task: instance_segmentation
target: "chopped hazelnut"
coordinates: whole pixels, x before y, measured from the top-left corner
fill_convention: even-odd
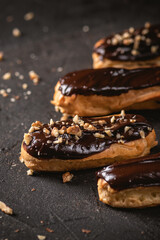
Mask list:
[[[75,115],[73,119],[73,122],[78,123],[79,121],[79,116],[77,115]]]
[[[120,143],[124,144],[124,140],[120,139],[119,141],[118,139],[118,143]]]
[[[49,228],[46,228],[46,231],[50,233],[53,233],[55,231]]]
[[[32,139],[31,135],[29,133],[25,133],[24,136],[24,141],[26,145],[29,145]]]
[[[105,132],[110,138],[112,135],[111,130],[105,130]]]
[[[62,137],[60,137],[52,143],[57,144],[64,142],[63,141]]]
[[[102,125],[106,124],[106,121],[104,120],[100,120],[98,121],[100,125]]]
[[[88,123],[85,123],[83,127],[84,127],[84,129],[92,131],[97,130],[97,128],[92,125]]]
[[[124,32],[123,34],[123,38],[129,38],[130,37],[130,33],[128,32]]]
[[[160,46],[151,46],[151,51],[152,53],[156,53],[159,47]]]
[[[151,44],[151,39],[150,38],[146,38],[146,44],[149,45]]]
[[[136,122],[136,119],[130,119],[131,124],[132,123]]]
[[[33,70],[29,72],[29,76],[32,81],[34,78],[39,78],[39,76],[36,72],[35,74],[35,70],[34,72]]]
[[[63,121],[68,120],[69,115],[65,113],[64,113],[61,118],[60,120]],[[59,109],[58,110],[59,112]]]
[[[125,116],[125,111],[123,110],[121,110],[121,115],[123,119]]]
[[[112,38],[112,45],[117,45],[118,44],[118,40],[116,38]]]
[[[151,24],[148,22],[146,22],[144,26],[146,28],[150,28]]]
[[[122,138],[121,137],[121,136],[118,132],[116,135],[117,140],[118,139]]]
[[[35,129],[32,125],[29,130],[29,133],[31,133],[35,131]]]
[[[0,210],[6,214],[12,215],[13,213],[13,209],[12,209],[5,204],[4,202],[0,201]]]
[[[53,125],[54,123],[53,119],[50,119],[50,125]]]
[[[59,134],[64,134],[66,130],[66,127],[64,126],[59,130]]]
[[[111,123],[114,123],[115,119],[115,116],[112,116],[111,121],[110,119]]]
[[[127,126],[125,126],[124,130],[125,134],[131,127]]]
[[[55,127],[54,127],[51,132],[51,135],[55,137],[58,137],[59,135],[59,130]]]
[[[147,29],[143,29],[142,32],[143,36],[144,35],[148,34],[149,30]]]
[[[145,137],[145,134],[143,130],[139,130],[141,131],[139,132],[142,139],[146,138]]]
[[[135,56],[139,54],[139,52],[135,49],[134,48],[131,52],[132,55]]]
[[[43,124],[39,121],[35,121],[37,122],[32,123],[32,126],[36,128],[39,128],[43,126]]]
[[[82,132],[80,128],[78,127],[80,126],[75,125],[67,128],[67,133],[73,135],[81,136],[82,134]]]
[[[124,45],[129,45],[133,43],[133,39],[129,38],[130,39],[124,39],[123,42]]]
[[[98,133],[94,133],[94,136],[97,138],[105,138],[105,135],[103,134]]]
[[[6,73],[2,76],[3,80],[9,80],[11,78],[11,74],[12,73],[8,72]]]
[[[50,132],[47,128],[43,128],[43,132],[47,134],[50,134]]]
[[[74,175],[69,172],[67,172],[62,175],[63,183],[70,182],[74,176]]]
[[[130,27],[129,30],[130,33],[132,33],[136,30],[132,27]]]

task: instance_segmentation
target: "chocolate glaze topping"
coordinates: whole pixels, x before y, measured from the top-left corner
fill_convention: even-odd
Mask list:
[[[122,190],[130,188],[150,186],[160,186],[160,153],[156,154],[150,155],[147,156],[135,159],[131,159],[121,163],[116,163],[111,165],[104,168],[100,171],[97,172],[97,177],[99,178],[103,178],[110,186],[112,188],[116,190]]]
[[[99,55],[103,58],[107,58],[112,60],[129,61],[142,60],[140,61],[152,59],[156,57],[160,56],[160,25],[153,25],[151,26],[146,26],[142,28],[134,30],[134,28],[130,28],[129,30],[122,32],[118,34],[112,35],[103,39],[100,45],[96,46],[96,44],[93,51]]]
[[[119,95],[133,89],[140,89],[160,85],[160,67],[156,67],[154,68],[142,68],[130,70],[118,68],[91,69],[88,69],[69,73],[60,79],[60,85],[59,89],[63,95],[70,96],[73,94],[90,95],[96,94],[97,95],[110,96],[114,96]]]
[[[62,159],[78,159],[86,157],[103,151],[108,148],[111,144],[116,143],[122,144],[134,140],[139,139],[148,135],[152,130],[151,125],[147,122],[145,118],[139,115],[133,115],[127,114],[113,117],[85,118],[78,118],[78,121],[72,120],[54,122],[52,125],[48,124],[43,124],[38,129],[33,131],[28,134],[32,139],[28,145],[26,143],[24,138],[23,147],[28,153],[34,157],[41,159],[55,158]],[[60,130],[58,136],[56,137],[50,134],[55,126],[59,131],[63,126],[64,132],[63,134]],[[50,131],[46,134],[46,129]]]

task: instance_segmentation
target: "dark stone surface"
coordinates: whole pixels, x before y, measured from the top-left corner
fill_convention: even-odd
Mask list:
[[[120,31],[130,26],[141,26],[146,20],[155,23],[160,22],[160,1],[147,1],[143,0],[135,1],[81,1],[60,1],[30,0],[22,1],[0,0],[0,27],[1,31],[0,42],[0,51],[4,51],[5,59],[0,65],[0,88],[11,88],[12,92],[7,99],[0,96],[0,199],[14,209],[15,215],[9,216],[0,212],[0,239],[19,239],[28,240],[37,239],[37,234],[44,235],[49,239],[109,239],[143,240],[160,239],[160,207],[137,210],[131,210],[113,209],[101,203],[98,199],[95,175],[95,170],[74,172],[75,177],[71,183],[62,184],[61,174],[47,173],[38,173],[33,176],[26,176],[27,168],[18,160],[23,134],[34,120],[39,120],[47,123],[51,117],[55,120],[59,118],[60,114],[55,113],[50,101],[52,99],[53,89],[59,77],[70,71],[91,67],[92,62],[91,57],[92,47],[96,40],[115,31]],[[157,134],[158,139],[160,136],[159,125],[160,111],[145,111],[141,113],[152,122]],[[28,76],[30,69],[35,71],[42,77],[39,86],[34,86]],[[28,22],[24,21],[23,16],[27,11],[32,11],[36,14],[34,19]],[[21,88],[22,83],[27,83],[32,93],[26,101],[23,94],[27,91]],[[23,37],[15,38],[11,35],[13,27],[18,27],[23,33]],[[12,73],[12,79],[7,81],[2,80],[2,75],[8,71]],[[24,80],[20,80],[13,74],[17,71],[24,75]],[[13,103],[9,99],[14,95],[19,95],[20,99]],[[6,17],[11,15],[15,18],[12,23],[6,23]],[[84,25],[90,26],[90,31],[85,33],[81,30]],[[82,228],[92,230],[89,234],[82,233]],[[46,227],[53,229],[55,233],[47,233]],[[63,67],[63,72],[57,73],[57,67]],[[23,64],[17,64],[16,59],[21,59]],[[154,152],[158,151],[159,147],[155,147]],[[17,233],[13,232],[17,229],[21,230]],[[33,187],[36,191],[30,192]],[[44,220],[44,224],[39,222]]]

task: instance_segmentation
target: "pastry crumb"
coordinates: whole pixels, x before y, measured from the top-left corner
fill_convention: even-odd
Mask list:
[[[53,233],[55,231],[49,228],[46,228],[46,231],[50,233]]]
[[[82,229],[82,232],[88,234],[92,231],[87,229]]]
[[[70,182],[74,176],[72,173],[68,172],[67,172],[62,175],[63,183]]]
[[[13,209],[7,206],[4,202],[0,201],[0,210],[6,214],[11,215],[13,215]]]

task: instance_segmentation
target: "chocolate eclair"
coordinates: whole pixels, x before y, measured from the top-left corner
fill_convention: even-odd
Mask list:
[[[55,88],[55,92],[52,103],[59,108],[62,113],[66,113],[70,115],[78,114],[80,116],[100,116],[105,115],[125,109],[155,109],[160,108],[160,67],[156,67],[152,68],[127,69],[119,68],[90,69],[88,69],[69,73],[60,79],[57,84]]]
[[[58,121],[54,122],[51,120],[49,124],[43,124],[38,121],[33,123],[28,133],[25,133],[21,148],[21,155],[20,159],[23,160],[28,168],[38,171],[65,171],[99,167],[116,161],[120,161],[149,154],[151,148],[157,145],[155,131],[145,118],[139,115],[127,114],[123,111],[118,115],[93,118],[80,118],[76,115],[73,119],[69,119],[65,121]]]
[[[115,163],[102,169],[102,170],[97,172],[98,183],[98,187],[99,199],[103,202],[114,207],[134,208],[155,206],[160,204],[160,153],[150,155],[139,158],[134,159],[130,159],[120,163]]]
[[[96,68],[112,67],[125,68],[132,69],[142,67],[147,67],[160,66],[160,25],[151,25],[150,23],[146,23],[143,27],[139,29],[135,29],[132,27],[120,33],[109,36],[98,41],[95,45],[93,51],[93,67]]]

